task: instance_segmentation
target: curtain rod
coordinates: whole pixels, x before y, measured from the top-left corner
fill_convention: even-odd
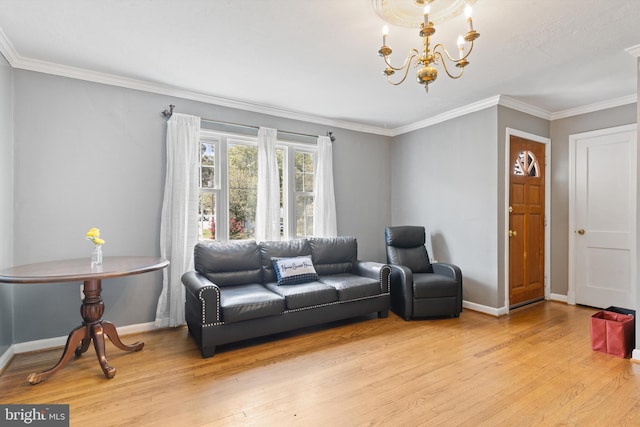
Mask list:
[[[247,129],[251,129],[258,130],[260,127],[248,125],[230,122],[221,121],[212,119],[205,118],[201,118],[201,121],[217,124],[244,128]],[[278,133],[312,138],[317,138],[317,135],[307,134],[296,132],[280,130],[277,130]],[[176,105],[169,105],[169,109],[161,112],[164,117],[168,119],[172,116],[175,106]],[[328,131],[326,135],[330,138],[331,142],[334,142],[336,138],[333,135],[331,131]]]

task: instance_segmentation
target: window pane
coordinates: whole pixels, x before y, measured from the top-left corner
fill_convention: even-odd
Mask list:
[[[296,237],[313,236],[313,196],[309,195],[296,195]]]
[[[282,240],[285,234],[284,213],[284,168],[284,159],[285,155],[284,150],[285,149],[279,148],[276,151],[277,166],[278,170],[280,195],[280,236]]]
[[[212,188],[216,187],[215,182],[215,144],[206,142],[202,142],[201,145],[201,174],[201,184],[200,184],[202,188]]]
[[[238,144],[230,144],[228,148],[228,184],[229,192],[228,196],[229,202],[229,240],[255,238],[255,218],[257,191],[257,146]]]
[[[306,152],[295,152],[295,192],[313,192],[313,181],[314,175],[313,154]]]
[[[205,239],[216,239],[215,228],[215,211],[216,207],[215,198],[215,193],[206,193],[202,192],[199,194],[198,215],[199,237],[200,240]]]
[[[535,177],[539,177],[539,171],[538,162],[534,154],[530,151],[526,150],[519,153],[513,168],[513,175]]]

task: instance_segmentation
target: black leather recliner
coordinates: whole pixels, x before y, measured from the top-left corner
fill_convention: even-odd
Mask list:
[[[451,316],[458,318],[462,310],[462,276],[460,268],[454,265],[446,263],[431,263],[425,245],[425,228],[421,226],[397,226],[385,228],[385,234],[387,261],[392,269],[390,282],[391,310],[406,320],[418,318]]]

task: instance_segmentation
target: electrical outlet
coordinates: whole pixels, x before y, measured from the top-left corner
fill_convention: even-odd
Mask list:
[[[82,283],[80,286],[80,296],[81,300],[84,300],[85,295],[84,294],[84,286]]]

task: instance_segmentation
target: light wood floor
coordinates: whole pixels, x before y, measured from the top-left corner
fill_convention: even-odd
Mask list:
[[[61,355],[61,349],[18,355],[0,377],[0,402],[37,404],[58,403],[70,404],[71,426],[216,426],[223,425],[282,426],[456,426],[611,426],[640,425],[640,364],[590,350],[589,318],[596,310],[557,303],[547,302],[515,310],[499,319],[466,310],[456,319],[405,322],[391,313],[388,318],[343,322],[328,328],[316,328],[244,344],[221,347],[215,358],[203,359],[185,328],[125,336],[126,344],[141,339],[146,345],[140,353],[124,353],[109,344],[107,350],[110,363],[117,368],[117,375],[111,380],[104,379],[92,349],[42,384],[30,386],[25,379],[29,373],[50,368]]]

